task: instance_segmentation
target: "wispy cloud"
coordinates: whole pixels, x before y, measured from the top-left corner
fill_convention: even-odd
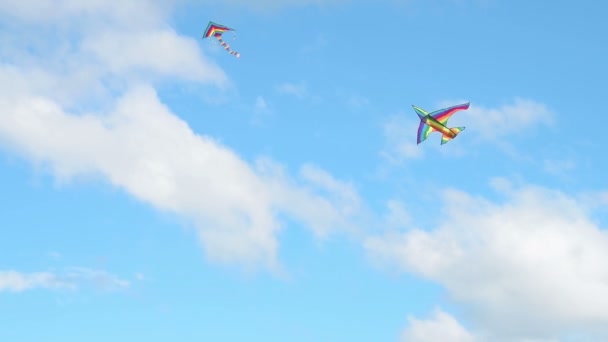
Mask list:
[[[346,99],[346,104],[350,107],[355,109],[359,109],[366,108],[370,103],[369,99],[367,97],[360,95],[351,95]]]
[[[576,168],[576,163],[572,160],[568,159],[562,160],[555,160],[545,159],[542,165],[544,170],[549,173],[557,175],[564,175]]]
[[[275,216],[276,210],[294,214],[296,218],[322,226],[334,226],[335,220],[349,214],[340,208],[344,190],[338,186],[336,181],[319,171],[311,171],[310,167],[303,167],[302,180],[312,185],[299,184],[286,175],[257,170],[241,159],[233,151],[210,138],[194,133],[188,125],[161,103],[152,88],[144,86],[133,89],[120,99],[109,113],[76,116],[66,112],[50,99],[36,97],[14,99],[0,98],[0,104],[5,109],[0,115],[0,139],[4,141],[36,162],[48,163],[56,176],[65,180],[84,174],[98,174],[135,197],[160,209],[174,212],[194,219],[200,228],[198,233],[209,257],[215,261],[275,267],[278,244],[275,234],[281,227]],[[313,187],[339,195],[335,198],[317,194]]]
[[[124,289],[129,287],[130,282],[105,271],[79,267],[77,268],[70,268],[60,272],[53,271],[25,273],[12,270],[8,270],[0,271],[0,292],[6,291],[11,292],[21,292],[38,289],[59,290],[75,290],[90,287],[106,291]]]
[[[82,53],[90,55],[96,59],[106,70],[114,74],[119,74],[123,77],[136,73],[141,73],[137,77],[142,77],[141,72],[150,72],[155,75],[167,77],[176,77],[184,80],[214,83],[221,86],[228,80],[221,70],[202,55],[196,42],[190,37],[182,37],[172,30],[163,28],[155,28],[140,32],[122,32],[118,30],[113,31],[109,30],[89,37],[82,43]]]
[[[295,83],[286,82],[279,85],[276,89],[281,93],[291,95],[296,97],[302,99],[308,96],[308,91],[306,83],[302,80],[301,82]]]
[[[62,105],[72,105],[86,101],[90,105],[92,99],[103,96],[97,104],[104,104],[111,95],[121,91],[131,83],[154,82],[166,79],[176,79],[223,87],[227,86],[229,80],[221,69],[202,54],[194,38],[182,36],[170,29],[168,24],[171,7],[168,2],[161,5],[156,1],[138,0],[122,3],[91,1],[86,2],[42,0],[43,1],[0,2],[0,18],[10,23],[0,35],[5,43],[0,48],[0,56],[4,62],[0,69],[0,88],[6,95],[17,96],[25,94],[32,94],[51,97]],[[43,39],[39,36],[41,31],[46,33]]]
[[[398,229],[406,227],[410,224],[412,219],[410,214],[405,207],[404,203],[398,200],[393,199],[386,202],[386,206],[388,211],[384,219],[386,225],[391,229]]]
[[[350,0],[262,0],[258,1],[238,0],[205,0],[205,2],[212,4],[219,4],[233,6],[239,6],[261,11],[269,11],[276,10],[288,7],[297,7],[314,5],[319,6],[326,6],[350,2]]]
[[[416,142],[416,133],[418,123],[415,121],[407,120],[402,116],[392,116],[384,125],[385,147],[380,153],[381,156],[389,162],[393,164],[400,164],[409,159],[414,159],[422,157],[422,149],[419,148]]]
[[[511,104],[507,104],[494,108],[486,107],[473,102],[469,109],[457,114],[463,118],[460,122],[466,122],[466,126],[471,128],[467,132],[473,131],[485,140],[497,140],[512,134],[518,134],[527,129],[537,126],[547,126],[553,123],[554,114],[543,104],[532,100],[517,98]]]
[[[329,47],[329,41],[327,35],[324,33],[317,33],[315,37],[308,42],[303,45],[301,49],[301,52],[308,55],[309,54],[324,50],[328,45]]]
[[[290,82],[286,82],[279,85],[276,88],[277,91],[282,94],[292,96],[300,100],[306,100],[312,103],[318,104],[318,103],[322,102],[322,97],[309,91],[309,87],[305,81],[301,81],[296,83]]]
[[[262,96],[258,96],[256,99],[254,107],[254,110],[257,112],[267,112],[268,110],[268,105],[266,101]]]
[[[17,2],[4,1],[0,3],[0,13],[16,18],[40,24],[54,23],[68,19],[82,20],[84,22],[88,21],[92,19],[96,21],[109,19],[116,24],[126,25],[157,24],[163,21],[166,16],[167,11],[171,9],[172,1],[167,1],[164,5],[148,0],[134,0],[124,4],[113,2],[99,1],[95,0],[83,2],[70,0],[25,0]],[[139,16],[133,16],[137,11],[141,11],[145,15]]]
[[[501,188],[508,200],[501,204],[453,190],[444,192],[445,207],[442,213],[444,223],[432,230],[412,229],[402,233],[394,233],[369,238],[364,245],[372,257],[391,263],[404,271],[415,273],[445,286],[453,299],[464,306],[488,340],[503,338],[555,338],[581,328],[588,332],[600,331],[608,322],[608,234],[589,217],[589,209],[583,202],[557,191],[535,187],[514,188],[503,184]]]
[[[278,216],[285,213],[310,225],[312,230],[319,234],[341,228],[351,213],[343,204],[351,201],[328,173],[324,177],[306,165],[299,176],[293,177],[258,164],[250,165],[229,148],[206,136],[197,134],[159,99],[154,87],[157,80],[172,79],[205,83],[222,88],[228,80],[223,72],[201,54],[193,39],[180,36],[169,29],[167,9],[155,1],[139,0],[127,3],[26,1],[11,5],[5,2],[0,5],[0,15],[20,23],[13,30],[33,41],[34,47],[11,40],[0,48],[5,63],[0,68],[0,143],[17,151],[30,160],[47,165],[58,179],[66,181],[81,175],[93,174],[156,208],[182,215],[196,222],[198,236],[208,256],[212,261],[278,269],[278,242],[276,234],[282,228]],[[37,25],[47,25],[48,30],[67,30],[68,34],[58,34],[53,44],[37,38]],[[305,85],[284,85],[283,90],[297,96],[307,96]],[[254,105],[259,111],[266,108],[266,101],[260,96]],[[39,22],[40,10],[50,16]]]
[[[73,284],[62,281],[54,274],[50,272],[22,273],[12,270],[7,271],[0,271],[0,291],[5,291],[20,292],[37,288],[55,289],[62,288],[72,288]]]
[[[336,231],[351,231],[356,228],[354,220],[362,208],[361,200],[356,190],[352,184],[337,179],[323,169],[311,164],[303,165],[300,169],[299,176],[297,180],[289,176],[281,165],[268,159],[260,159],[257,166],[262,176],[266,179],[270,191],[274,200],[285,213],[301,221],[319,237],[324,237]]]
[[[402,342],[442,342],[446,341],[457,342],[471,342],[478,341],[475,336],[462,327],[455,318],[441,310],[435,310],[433,317],[425,320],[412,317],[408,318],[408,325],[401,335]]]
[[[257,96],[253,105],[253,113],[250,119],[251,124],[255,126],[262,126],[267,118],[269,118],[273,112],[270,106],[266,100],[263,96]]]
[[[106,271],[81,267],[73,267],[68,269],[62,277],[71,282],[77,287],[80,288],[87,286],[106,291],[111,291],[125,289],[131,285],[131,281],[119,278],[119,277]],[[143,273],[138,275],[143,277]]]

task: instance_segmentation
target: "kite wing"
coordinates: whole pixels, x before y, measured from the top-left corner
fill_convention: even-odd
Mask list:
[[[426,123],[424,119],[428,114],[426,111],[418,107],[414,106],[413,107],[414,109],[417,114],[420,118],[421,119],[418,130],[417,139],[417,144],[419,144],[423,141],[427,139],[431,132],[437,131],[437,130],[427,124]]]
[[[215,23],[211,21],[210,21],[204,33],[205,38],[213,36],[221,36],[224,32],[228,31],[232,31],[234,30],[226,26]]]
[[[417,137],[417,144],[419,144],[428,138],[428,136],[433,132],[437,130],[421,121],[419,125]]]
[[[465,103],[467,104],[463,104],[450,107],[438,110],[434,112],[430,113],[431,116],[442,124],[446,125],[449,118],[455,113],[460,110],[465,110],[469,108],[469,103]]]
[[[228,31],[234,31],[234,29],[210,21],[205,31],[204,30],[203,38],[214,37],[218,40],[222,47],[231,54],[238,58],[241,56],[238,52],[232,50],[228,44],[224,42],[222,38],[222,34]]]

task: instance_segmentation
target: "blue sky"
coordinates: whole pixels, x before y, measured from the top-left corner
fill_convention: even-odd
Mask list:
[[[604,14],[608,8],[596,1],[506,1],[490,0],[330,1],[295,0],[167,1],[134,0],[130,2],[29,0],[18,2],[0,1],[0,180],[2,189],[0,259],[0,341],[165,341],[169,339],[183,341],[591,341],[608,339],[608,237],[605,230],[608,189],[602,139],[607,122],[602,106],[607,76]],[[449,126],[467,126],[457,138],[443,146],[437,133],[416,146],[417,118],[411,104],[430,110],[470,101],[472,107],[451,117]],[[209,19],[238,30],[223,37],[242,58],[230,56],[215,41],[200,39]]]

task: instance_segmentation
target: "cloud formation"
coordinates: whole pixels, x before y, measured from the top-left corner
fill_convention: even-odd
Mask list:
[[[402,332],[401,339],[404,342],[442,342],[446,341],[455,342],[473,342],[478,340],[473,335],[460,325],[455,318],[441,310],[436,310],[433,317],[427,320],[423,320],[412,317],[408,317],[408,327]]]
[[[176,116],[160,101],[151,87],[143,86],[131,90],[120,99],[109,113],[99,114],[75,115],[68,113],[49,99],[38,97],[15,99],[0,98],[0,139],[36,162],[48,164],[54,174],[63,179],[86,175],[99,175],[141,200],[147,202],[160,209],[187,216],[195,221],[200,229],[198,233],[209,257],[220,262],[240,262],[254,265],[259,263],[275,268],[277,248],[276,233],[280,226],[275,216],[276,211],[288,213],[306,222],[317,232],[322,235],[344,224],[347,216],[355,214],[353,206],[359,205],[357,194],[348,184],[342,183],[316,167],[303,166],[301,179],[310,185],[302,187],[275,166],[269,167],[269,162],[261,162],[257,171],[228,148],[208,137],[195,134],[187,124]],[[317,195],[314,190],[325,192],[325,196]]]
[[[418,122],[411,120],[407,120],[402,116],[393,116],[384,123],[385,148],[379,154],[390,163],[398,165],[409,159],[417,159],[423,156],[422,150],[417,145],[416,138]]]
[[[530,128],[536,125],[550,125],[553,121],[554,115],[544,104],[528,99],[517,98],[510,104],[506,104],[495,108],[491,108],[472,103],[469,109],[456,114],[463,118],[460,122],[466,122],[466,125],[470,127],[485,140],[497,140],[507,135],[516,134],[525,129]]]
[[[233,151],[210,137],[196,133],[166,105],[158,97],[155,86],[157,80],[173,79],[222,87],[226,85],[227,78],[221,69],[205,58],[192,38],[181,36],[168,28],[170,2],[162,5],[155,1],[141,0],[125,3],[98,1],[83,2],[66,0],[57,2],[45,1],[0,2],[0,16],[19,23],[8,31],[27,37],[28,44],[15,41],[0,48],[0,54],[5,62],[0,67],[0,143],[36,163],[46,165],[56,177],[66,181],[78,176],[98,177],[158,209],[175,213],[192,220],[207,255],[212,261],[278,270],[278,242],[276,234],[281,227],[280,216],[285,215],[305,223],[320,237],[345,227],[359,202],[355,190],[317,167],[305,165],[298,178],[289,176],[277,162],[263,159],[251,165]],[[54,44],[37,39],[35,27],[46,25]],[[40,11],[49,11],[48,16],[39,22]],[[257,104],[258,108],[265,108],[262,98]]]
[[[395,232],[382,236],[371,237],[364,244],[371,256],[392,264],[404,271],[414,273],[443,285],[455,301],[464,305],[480,331],[494,341],[497,337],[530,338],[554,338],[581,329],[588,332],[599,331],[608,324],[608,234],[590,218],[589,208],[580,200],[557,191],[531,186],[515,189],[509,186],[501,186],[506,202],[496,203],[455,190],[449,190],[444,193],[445,206],[441,215],[443,223],[433,230],[413,229],[400,233]]]
[[[277,10],[289,7],[298,7],[314,5],[319,6],[325,6],[349,2],[349,0],[262,0],[258,1],[238,0],[205,0],[206,3],[211,4],[217,4],[250,8],[250,9],[267,11],[272,10]]]
[[[124,289],[130,287],[130,282],[105,271],[79,267],[67,269],[61,272],[52,271],[26,273],[13,270],[8,270],[0,271],[0,292],[21,292],[38,289],[57,290],[75,290],[91,286],[97,289],[108,291]]]
[[[308,90],[307,86],[305,82],[301,81],[302,82],[296,83],[286,82],[279,85],[276,89],[281,93],[291,95],[296,97],[302,99],[308,96]]]
[[[97,1],[80,2],[71,0],[53,1],[44,1],[0,2],[0,18],[5,22],[0,37],[5,43],[0,50],[0,57],[3,62],[0,66],[0,79],[8,81],[2,88],[16,94],[31,93],[50,97],[64,105],[72,105],[97,99],[107,100],[109,95],[115,95],[134,83],[146,82],[151,83],[166,79],[176,79],[226,88],[229,82],[224,72],[201,52],[195,37],[182,36],[170,28],[171,3],[167,2],[162,5],[155,1],[137,0],[124,3]]]
[[[115,25],[127,26],[156,25],[163,22],[171,12],[172,8],[177,1],[171,0],[161,3],[149,0],[133,0],[126,3],[111,2],[100,0],[81,1],[75,0],[24,0],[19,2],[7,1],[0,1],[0,15],[26,22],[45,25],[60,22],[67,24],[79,24],[92,21],[96,24],[106,20]]]

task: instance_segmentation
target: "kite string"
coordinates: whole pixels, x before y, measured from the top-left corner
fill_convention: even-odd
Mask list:
[[[228,51],[231,54],[238,58],[240,57],[240,54],[238,52],[231,50],[229,45],[222,39],[220,35],[216,35],[217,40],[220,42],[221,46],[223,46],[227,52]]]

